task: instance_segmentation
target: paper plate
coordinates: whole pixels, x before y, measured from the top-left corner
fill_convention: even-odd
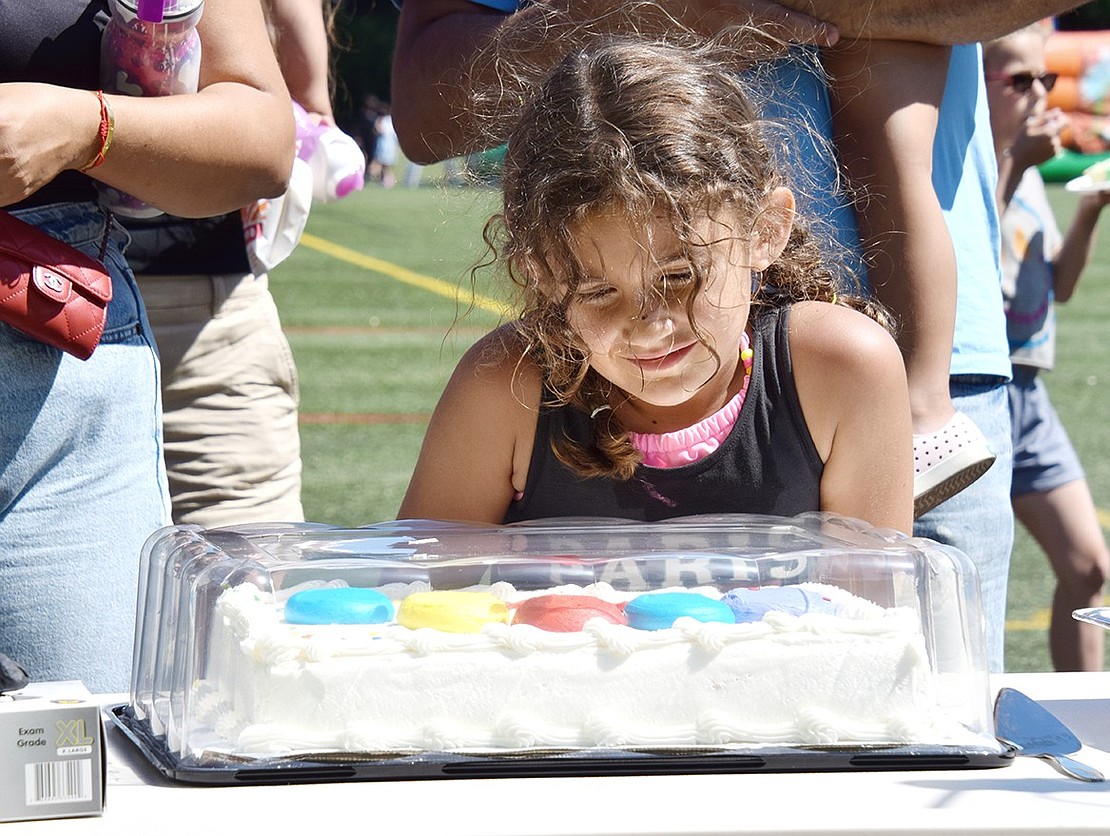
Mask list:
[[[1110,607],[1098,607],[1074,610],[1072,614],[1075,619],[1094,624],[1110,630]]]
[[[1110,189],[1110,180],[1102,181],[1094,181],[1088,174],[1084,174],[1069,181],[1065,185],[1065,190],[1078,193],[1096,193]]]

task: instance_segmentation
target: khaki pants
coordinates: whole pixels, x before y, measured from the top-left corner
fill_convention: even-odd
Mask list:
[[[165,456],[175,522],[208,528],[268,521],[302,521],[300,443],[298,429],[298,384],[291,350],[283,332],[266,275],[137,276],[159,352],[162,371]]]

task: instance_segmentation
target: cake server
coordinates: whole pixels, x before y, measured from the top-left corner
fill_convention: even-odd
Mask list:
[[[995,703],[996,736],[999,741],[1016,749],[1018,754],[1045,759],[1060,771],[1073,778],[1089,782],[1101,782],[1105,777],[1096,769],[1073,759],[1068,756],[1081,748],[1081,743],[1071,730],[1054,715],[1022,692],[1012,688],[1001,688]]]

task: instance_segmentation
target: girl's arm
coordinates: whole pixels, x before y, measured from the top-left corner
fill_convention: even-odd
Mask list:
[[[198,28],[203,45],[199,93],[161,97],[106,96],[116,119],[113,140],[103,164],[87,173],[171,213],[183,216],[210,216],[233,210],[258,198],[282,193],[291,169],[294,146],[292,110],[265,27],[258,0],[208,0]],[[100,105],[92,92],[40,83],[0,84],[0,205],[9,205],[37,191],[64,169],[83,167],[99,150]]]
[[[1083,272],[1091,258],[1094,246],[1097,223],[1102,210],[1110,201],[1110,191],[1105,191],[1084,195],[1080,200],[1073,218],[1054,262],[1054,288],[1055,300],[1060,303],[1066,302],[1071,298]]]
[[[529,364],[518,365],[520,349],[507,326],[478,341],[462,358],[433,413],[411,481],[398,514],[398,519],[443,519],[500,524],[516,491],[523,489],[531,454],[540,397],[540,377]]]
[[[790,314],[790,347],[796,384],[805,420],[825,466],[821,482],[821,510],[837,513],[908,533],[912,531],[913,497],[912,435],[905,371],[897,345],[886,330],[862,314],[842,306],[810,302],[795,305]]]
[[[1016,136],[1009,142],[996,140],[996,152],[999,164],[998,202],[1000,215],[1006,210],[1027,169],[1052,158],[1060,149],[1060,131],[1064,124],[1064,117],[1058,109],[1051,109],[1042,113],[1032,115],[1023,123]],[[1055,301],[1062,303],[1067,302],[1073,294],[1083,272],[1090,260],[1094,246],[1097,223],[1102,210],[1110,201],[1110,190],[1082,196],[1060,247],[1053,259]]]

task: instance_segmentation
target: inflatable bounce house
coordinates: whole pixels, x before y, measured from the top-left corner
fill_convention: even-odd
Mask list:
[[[1090,165],[1110,157],[1110,29],[1098,30],[1055,31],[1049,38],[1046,49],[1046,70],[1058,74],[1058,79],[1048,98],[1047,106],[1060,108],[1068,115],[1069,126],[1062,137],[1065,150],[1061,155],[1040,167],[1045,181],[1067,181],[1078,176]]]

